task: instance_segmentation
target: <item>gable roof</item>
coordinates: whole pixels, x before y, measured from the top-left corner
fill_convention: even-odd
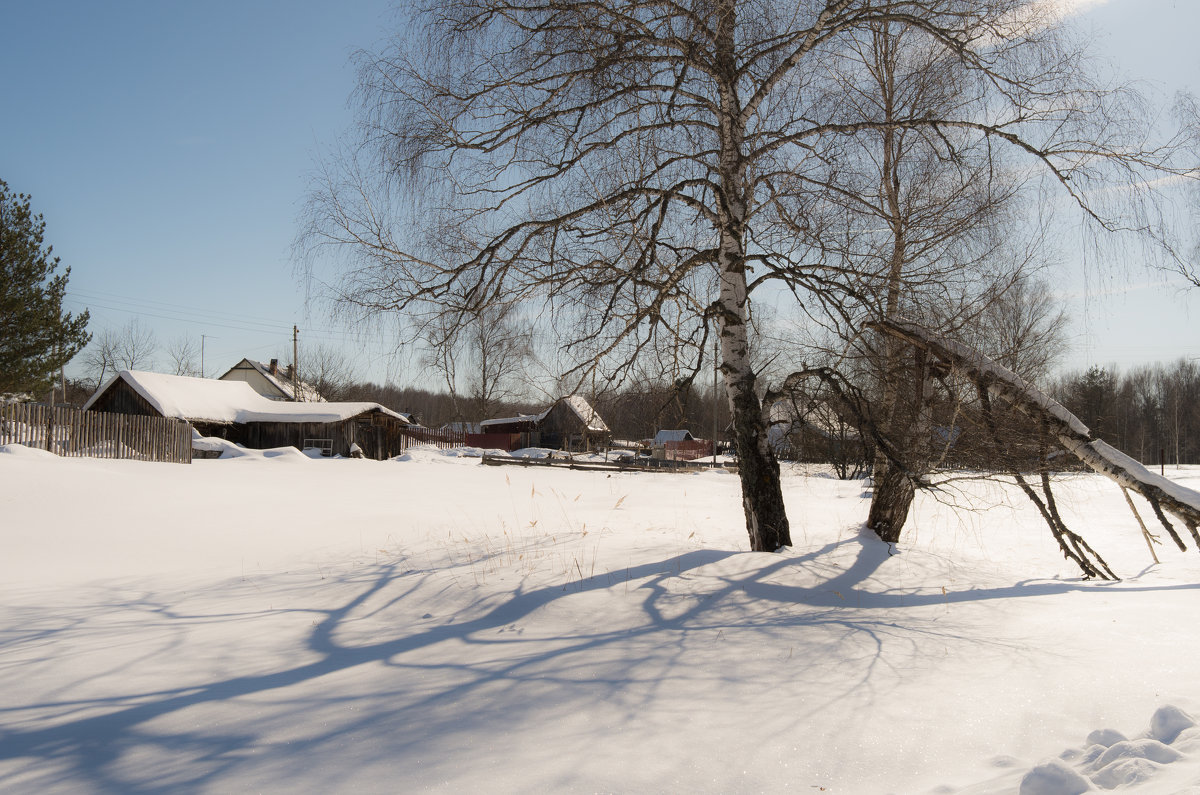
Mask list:
[[[367,412],[378,411],[410,424],[404,416],[378,404],[369,402],[307,403],[275,401],[262,396],[244,381],[228,381],[137,371],[123,370],[104,385],[84,404],[83,409],[88,409],[119,380],[124,382],[162,415],[192,421],[230,423],[269,422],[307,422],[318,423],[342,421]]]
[[[588,430],[599,432],[608,432],[609,428],[600,416],[584,398],[576,395],[570,395],[560,399],[555,405],[564,404],[578,416]],[[539,416],[539,420],[544,418],[554,408],[553,406]]]
[[[238,370],[251,369],[255,371],[286,400],[295,400],[293,385],[289,380],[285,380],[280,372],[271,373],[270,366],[258,361],[244,358],[218,378],[227,381],[226,377]],[[300,380],[299,385],[300,398],[301,402],[325,402],[325,398],[312,385]]]
[[[584,398],[574,395],[569,395],[561,398],[539,414],[521,415],[513,417],[484,420],[479,424],[484,428],[500,425],[526,425],[531,429],[542,422],[558,405],[564,405],[566,409],[574,413],[589,431],[600,432],[608,432],[609,428],[598,414]]]
[[[654,444],[662,444],[668,442],[694,441],[694,438],[688,429],[679,429],[677,430],[659,430],[656,434],[653,440]]]

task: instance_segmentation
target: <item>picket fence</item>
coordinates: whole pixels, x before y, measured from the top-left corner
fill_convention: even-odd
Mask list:
[[[399,432],[402,439],[400,447],[403,451],[415,446],[432,445],[439,449],[449,449],[463,447],[466,442],[466,434],[462,432],[445,430],[438,430],[423,428],[415,428],[409,427]]]
[[[182,420],[167,418],[83,411],[71,407],[13,403],[0,406],[0,444],[16,444],[43,449],[62,456],[136,460],[178,463],[192,463],[191,427]]]

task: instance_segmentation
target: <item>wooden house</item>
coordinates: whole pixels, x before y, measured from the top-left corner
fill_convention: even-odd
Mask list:
[[[281,369],[277,359],[271,359],[268,364],[244,358],[218,378],[223,381],[242,381],[248,383],[255,392],[271,400],[306,402],[324,402],[324,399],[314,387],[302,381],[295,384],[292,375],[292,364]]]
[[[126,370],[121,372],[97,391],[84,406],[84,410],[180,418],[189,422],[201,436],[214,436],[254,449],[294,446],[300,449],[319,448],[324,454],[350,456],[351,445],[357,444],[365,457],[381,460],[400,454],[408,445],[405,433],[411,424],[405,417],[376,403],[358,402],[300,403],[270,400],[255,392],[248,383],[238,380],[227,381]]]
[[[487,420],[482,422],[479,438],[475,440],[468,434],[468,444],[512,450],[527,447],[540,447],[573,451],[595,450],[606,446],[611,439],[611,433],[607,425],[583,397],[567,395],[539,414]]]

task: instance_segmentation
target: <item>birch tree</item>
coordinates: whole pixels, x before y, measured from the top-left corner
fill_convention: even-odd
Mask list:
[[[361,135],[328,167],[310,199],[306,244],[311,255],[330,245],[344,256],[335,296],[366,312],[403,312],[417,322],[462,311],[453,296],[535,306],[586,369],[613,377],[661,334],[688,337],[701,358],[715,334],[729,407],[751,549],[771,552],[791,543],[777,464],[768,443],[748,330],[754,294],[788,292],[803,305],[836,308],[862,288],[858,272],[796,232],[820,218],[805,213],[812,175],[839,190],[835,141],[887,131],[920,130],[948,141],[1011,150],[1020,168],[1043,170],[1105,227],[1130,226],[1094,205],[1093,186],[1138,185],[1167,164],[1143,148],[1126,146],[1140,119],[1119,94],[1103,90],[1081,78],[1080,57],[1043,5],[1014,0],[469,0],[421,4],[386,48],[361,58]],[[921,38],[975,101],[934,113],[900,113],[885,120],[847,113],[827,65],[861,33],[882,25],[899,25]]]

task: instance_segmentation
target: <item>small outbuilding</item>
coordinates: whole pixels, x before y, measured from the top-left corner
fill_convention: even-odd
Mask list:
[[[540,414],[486,420],[480,423],[481,433],[476,441],[468,435],[468,444],[513,450],[525,447],[542,447],[572,451],[588,451],[605,447],[611,439],[611,432],[605,422],[584,398],[572,395],[561,398]]]
[[[686,429],[658,430],[651,444],[652,456],[659,459],[682,461],[689,461],[713,454],[712,442],[707,440],[698,440]]]
[[[124,370],[101,387],[82,408],[88,411],[170,417],[187,420],[201,436],[216,436],[256,450],[292,445],[300,449],[317,448],[327,455],[350,456],[352,445],[357,445],[365,457],[380,460],[398,455],[411,445],[406,433],[412,425],[404,416],[378,404],[366,402],[336,402],[300,403],[271,400],[260,395],[247,382],[188,377]]]

